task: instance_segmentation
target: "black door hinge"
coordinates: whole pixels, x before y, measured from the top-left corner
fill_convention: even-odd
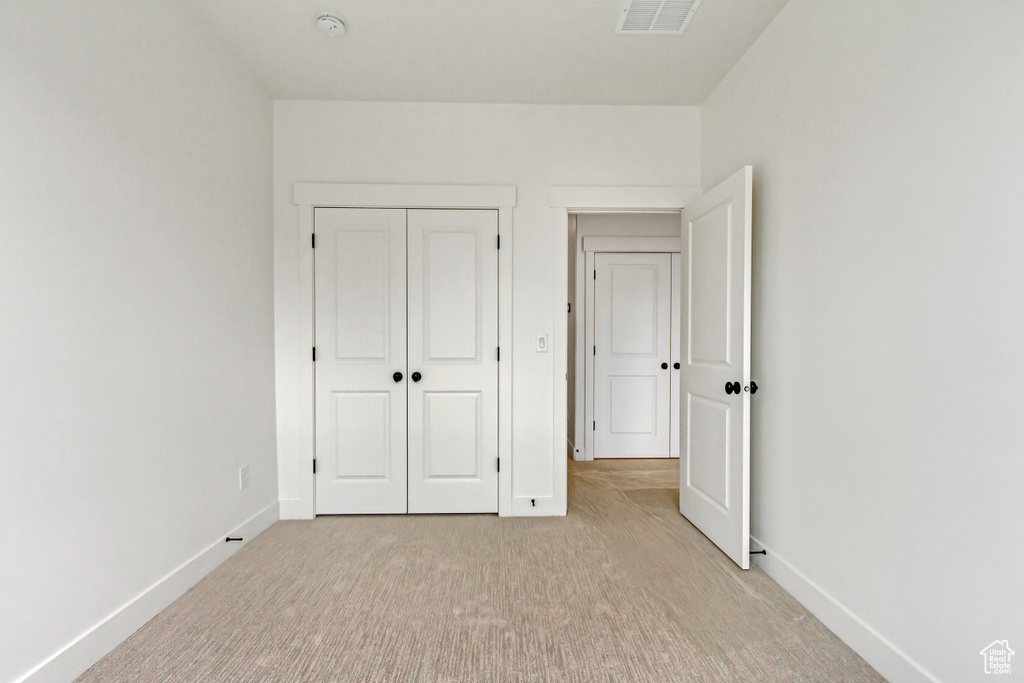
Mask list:
[[[596,356],[596,344],[593,348],[593,355]]]
[[[313,459],[313,473],[316,474],[317,470],[317,460],[315,459]]]
[[[497,247],[500,251],[500,235],[498,235],[497,238]]]
[[[570,313],[571,313],[571,303],[569,303],[567,304],[568,308],[567,312]]]
[[[312,359],[314,363],[316,360],[316,350],[315,346],[313,347],[312,348]]]
[[[595,281],[596,279],[596,269],[593,274],[593,277]]]
[[[500,361],[500,347],[497,347],[497,361],[501,362]]]
[[[501,457],[497,458],[497,470],[500,474],[500,458]]]
[[[593,424],[592,428],[595,432],[596,430],[596,421],[594,421]]]
[[[311,245],[314,250],[315,248],[315,232],[311,237]]]

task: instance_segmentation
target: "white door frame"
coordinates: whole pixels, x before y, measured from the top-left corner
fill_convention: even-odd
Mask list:
[[[553,488],[556,498],[556,514],[564,514],[567,506],[567,458],[564,453],[567,436],[567,327],[565,323],[566,287],[568,280],[568,242],[564,237],[570,213],[617,213],[663,211],[681,211],[686,204],[701,194],[700,186],[550,186],[549,204],[552,209],[553,233],[556,237],[552,251],[553,265],[552,312],[552,348],[555,355],[552,360],[553,402],[553,437],[554,475]]]
[[[592,273],[596,266],[596,253],[625,253],[630,252],[679,254],[682,248],[681,237],[606,237],[583,237],[583,248],[585,255],[584,279],[585,283],[585,305],[579,308],[583,316],[585,331],[584,356],[585,371],[584,394],[583,443],[578,456],[574,455],[575,460],[594,460],[594,431],[585,426],[593,423],[595,416],[595,359],[594,354],[585,351],[594,347],[596,338],[595,319],[595,283],[593,277],[586,277],[586,273]],[[671,401],[673,425],[678,423],[677,401]],[[673,323],[678,322],[677,301],[672,299]],[[671,457],[678,457],[678,442],[672,442],[670,448]],[[677,344],[678,328],[672,327],[672,338]],[[673,270],[673,295],[675,294],[677,273]],[[672,429],[673,436],[678,430]]]
[[[328,183],[295,183],[293,189],[293,203],[299,208],[299,230],[300,250],[299,273],[300,279],[299,324],[308,331],[310,354],[314,343],[314,265],[312,243],[314,209],[319,207],[429,209],[493,209],[498,211],[498,231],[503,243],[498,253],[498,338],[503,358],[499,364],[498,393],[498,457],[504,461],[499,476],[498,505],[499,516],[510,516],[512,512],[512,344],[512,213],[517,201],[516,186],[452,185],[399,185]],[[315,516],[315,482],[313,473],[315,412],[314,371],[310,361],[308,373],[302,378],[302,392],[308,399],[293,410],[302,417],[296,423],[309,466],[303,475],[301,500],[290,502],[288,518],[311,519]]]

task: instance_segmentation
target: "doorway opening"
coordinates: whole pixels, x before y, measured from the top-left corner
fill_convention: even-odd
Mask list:
[[[655,212],[572,212],[568,213],[566,416],[566,456],[577,461],[620,458],[678,458],[678,320],[680,228],[679,211]]]

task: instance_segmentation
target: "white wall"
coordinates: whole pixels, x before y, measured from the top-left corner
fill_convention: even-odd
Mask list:
[[[312,296],[299,290],[299,258],[309,258],[307,245],[298,236],[298,213],[291,200],[294,182],[316,182],[516,185],[519,199],[513,218],[513,496],[534,496],[541,499],[556,496],[555,459],[564,457],[561,443],[553,452],[554,359],[566,357],[564,346],[543,354],[535,352],[535,335],[565,328],[565,304],[554,307],[555,292],[565,292],[564,275],[555,276],[556,259],[561,262],[566,240],[565,212],[557,217],[548,204],[551,185],[697,185],[699,177],[699,109],[692,107],[650,107],[364,103],[281,101],[275,103],[274,146],[275,266],[279,473],[283,515],[312,498],[302,476],[310,467],[308,445],[302,434],[310,428],[292,412],[292,407],[311,400],[303,388],[310,369],[311,333],[299,323],[300,298]]]
[[[277,490],[274,435],[271,186],[272,105],[268,95],[175,2],[96,0],[80,3],[41,0],[0,3],[0,367],[0,681],[18,680],[102,621],[104,625],[38,672],[34,680],[67,680],[149,617],[136,610],[110,630],[104,620],[202,551],[206,568],[226,556],[224,535],[261,511],[276,514]],[[236,471],[245,462],[251,467],[251,487],[239,492]],[[150,608],[175,597],[164,589]]]
[[[998,637],[1024,653],[1024,548],[1019,540],[1024,511],[1024,353],[1024,267],[1024,50],[1024,3],[994,0],[965,3],[875,0],[853,3],[792,0],[702,106],[702,180],[706,188],[747,162],[754,165],[754,375],[760,386],[753,414],[753,535],[768,547],[767,567],[820,611],[891,680],[982,681],[981,649]],[[855,624],[851,614],[876,631],[877,639]],[[888,657],[883,639],[904,655]],[[821,598],[826,593],[852,614]],[[1013,667],[1024,673],[1024,658]]]

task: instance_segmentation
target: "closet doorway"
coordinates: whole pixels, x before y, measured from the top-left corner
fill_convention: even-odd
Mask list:
[[[498,512],[498,327],[497,210],[316,208],[314,217],[315,265],[316,506],[318,514]]]

